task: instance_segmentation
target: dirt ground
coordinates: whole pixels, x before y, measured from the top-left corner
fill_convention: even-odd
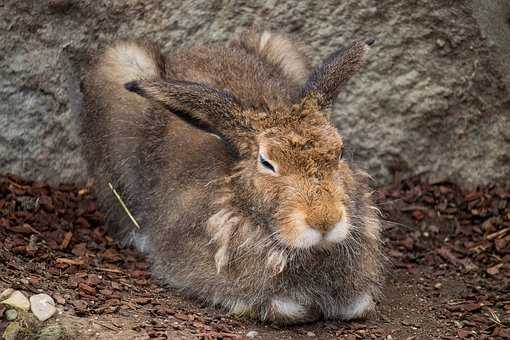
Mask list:
[[[255,339],[309,339],[314,338],[367,339],[420,339],[443,338],[510,339],[510,189],[492,186],[466,193],[450,183],[429,184],[416,177],[404,181],[396,180],[394,185],[378,189],[375,194],[386,220],[384,234],[386,253],[390,261],[386,274],[385,297],[379,302],[377,312],[366,320],[348,323],[331,321],[281,328],[226,316],[220,311],[202,306],[159,284],[151,278],[147,261],[133,250],[120,247],[105,231],[104,215],[97,210],[91,187],[77,187],[73,185],[49,186],[45,183],[26,181],[11,175],[0,175],[0,292],[7,288],[19,289],[28,296],[42,292],[51,295],[57,303],[58,314],[44,323],[37,322],[30,313],[21,313],[17,320],[22,327],[17,339],[145,339],[149,338],[170,339],[241,339],[256,333]],[[0,317],[0,335],[10,323]],[[0,316],[4,311],[0,304]],[[52,337],[43,335],[52,332]]]

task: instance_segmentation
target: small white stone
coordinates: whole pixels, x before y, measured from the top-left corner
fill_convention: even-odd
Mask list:
[[[246,333],[246,337],[249,338],[253,338],[257,336],[258,336],[258,332],[253,330],[254,331],[250,331]]]
[[[31,308],[32,312],[40,321],[44,321],[50,318],[56,313],[55,303],[53,299],[49,295],[45,294],[38,294],[30,297]]]
[[[308,337],[314,337],[317,335],[313,332],[310,331],[306,333]]]
[[[30,303],[28,299],[19,291],[13,291],[8,298],[2,301],[1,302],[1,303],[9,306],[15,308],[27,311],[30,309]]]
[[[16,319],[18,315],[17,311],[14,309],[9,309],[4,312],[5,319],[8,321],[12,321]]]

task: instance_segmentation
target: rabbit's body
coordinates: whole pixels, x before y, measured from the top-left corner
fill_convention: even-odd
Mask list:
[[[227,47],[201,46],[182,50],[165,59],[153,45],[122,43],[107,50],[89,71],[84,82],[85,107],[82,124],[86,156],[96,181],[98,199],[109,212],[110,221],[124,240],[132,242],[151,259],[154,274],[164,282],[208,303],[222,307],[230,313],[283,323],[310,321],[320,317],[349,319],[363,316],[373,308],[381,280],[381,256],[379,246],[379,221],[371,204],[363,176],[352,170],[342,161],[336,166],[342,142],[336,131],[319,112],[322,98],[297,101],[309,74],[306,60],[286,38],[266,32],[260,35],[251,32]],[[159,81],[172,80],[171,87],[183,88],[171,96],[178,104],[160,98],[160,88],[140,88],[139,84],[125,83],[140,79]],[[141,227],[137,229],[110,190],[108,182],[116,189]],[[278,167],[264,163],[268,146],[273,144],[273,156],[282,160]],[[342,177],[329,175],[331,171],[341,171]],[[313,231],[300,221],[315,225]],[[254,131],[265,131],[255,138]],[[290,150],[299,149],[304,151],[293,154]],[[231,110],[231,117],[222,117]]]

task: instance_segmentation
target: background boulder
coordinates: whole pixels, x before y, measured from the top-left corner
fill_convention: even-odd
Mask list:
[[[79,151],[78,120],[81,98],[79,87],[80,75],[88,54],[118,38],[128,39],[146,37],[159,42],[167,53],[180,46],[226,40],[234,34],[255,25],[261,28],[287,32],[304,42],[313,61],[318,62],[329,52],[358,38],[376,36],[378,41],[363,72],[356,76],[342,93],[334,109],[333,120],[343,134],[355,160],[380,182],[390,181],[394,171],[405,175],[421,173],[435,181],[448,180],[467,185],[510,181],[510,2],[505,0],[441,1],[391,1],[361,0],[289,1],[259,0],[255,1],[95,0],[47,0],[31,1],[3,0],[0,10],[0,170],[51,182],[86,180],[85,166]]]

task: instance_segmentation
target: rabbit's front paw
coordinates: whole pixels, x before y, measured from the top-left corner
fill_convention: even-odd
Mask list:
[[[289,299],[281,298],[272,298],[270,309],[275,319],[283,318],[281,319],[294,319],[304,317],[307,313],[307,309],[303,306],[298,303],[293,301]]]
[[[368,314],[374,310],[375,306],[375,302],[370,294],[365,293],[357,297],[348,305],[342,308],[339,314],[341,319],[345,320],[360,319],[365,318]]]
[[[304,319],[309,313],[306,307],[288,298],[274,297],[266,305],[258,306],[248,304],[241,300],[228,300],[223,302],[223,305],[229,310],[229,314],[237,316],[243,316],[254,317],[258,314],[261,320],[269,321],[279,323],[290,323],[295,321]]]
[[[261,320],[273,322],[279,324],[291,324],[317,320],[316,319],[320,316],[308,306],[303,305],[289,298],[277,296],[272,298],[266,307],[262,311],[260,316]]]

